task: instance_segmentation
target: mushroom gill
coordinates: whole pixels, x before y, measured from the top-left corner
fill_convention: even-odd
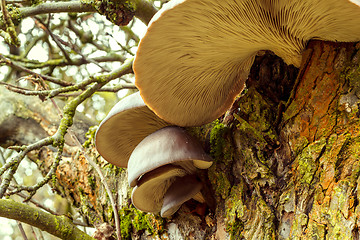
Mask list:
[[[159,11],[153,18],[145,36],[140,43],[134,64],[135,82],[145,103],[161,118],[168,122],[181,126],[198,126],[213,121],[224,113],[232,104],[235,98],[243,89],[251,66],[255,57],[260,50],[270,50],[280,57],[287,63],[299,67],[301,62],[301,55],[309,39],[320,39],[334,41],[360,41],[360,9],[357,5],[359,0],[279,0],[172,0]]]

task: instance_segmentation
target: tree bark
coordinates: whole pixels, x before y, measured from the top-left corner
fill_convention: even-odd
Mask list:
[[[170,219],[162,219],[157,215],[143,213],[133,208],[130,202],[130,190],[127,185],[126,171],[112,166],[97,158],[117,200],[123,239],[155,239],[167,237],[173,239],[359,239],[358,223],[359,215],[359,198],[358,189],[360,164],[358,160],[360,155],[359,138],[360,133],[359,122],[360,61],[359,44],[314,41],[309,43],[300,69],[285,65],[282,60],[271,54],[267,54],[256,59],[247,83],[247,89],[223,118],[202,127],[187,130],[202,141],[205,150],[210,153],[214,160],[213,166],[208,171],[199,171],[199,175],[204,183],[203,193],[206,199],[207,208],[193,201],[186,202]],[[112,208],[98,177],[82,155],[73,154],[64,159],[58,168],[54,188],[69,199],[92,224],[104,222],[113,223]],[[97,157],[97,153],[90,147],[90,154]],[[51,157],[40,158],[51,163]]]
[[[304,60],[287,102],[282,104],[283,88],[290,85],[283,84],[274,89],[267,81],[269,71],[262,67],[257,76],[252,73],[248,82],[248,91],[239,101],[240,110],[231,123],[216,140],[218,145],[222,135],[226,137],[227,142],[217,149],[216,164],[208,171],[217,200],[216,216],[218,224],[217,230],[220,235],[219,223],[225,225],[227,234],[223,230],[224,239],[359,239],[357,222],[359,209],[357,188],[359,180],[359,117],[358,113],[359,95],[359,45],[352,43],[335,43],[315,41],[309,44],[308,49],[304,54]],[[279,72],[275,63],[269,73]],[[283,76],[289,76],[290,71]]]

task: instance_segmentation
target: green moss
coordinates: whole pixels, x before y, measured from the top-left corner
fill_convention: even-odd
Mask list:
[[[297,161],[298,165],[298,169],[300,178],[300,182],[303,183],[311,184],[318,166],[318,160],[326,144],[326,140],[327,139],[323,138],[318,141],[316,141],[312,143],[305,148],[303,150],[297,157],[295,161]]]
[[[80,194],[85,194],[85,192],[83,188],[81,187],[78,188]]]
[[[134,215],[132,225],[133,223],[134,228],[138,231],[140,231],[148,228],[148,224],[145,217],[146,214],[138,210],[134,210]]]
[[[82,0],[81,2],[85,4],[90,5],[96,9],[100,14],[105,15],[108,20],[113,23],[120,26],[127,25],[132,19],[135,14],[136,6],[136,5],[135,1],[131,1],[119,0],[115,1],[111,0]]]
[[[239,105],[241,106],[241,110],[242,114],[246,116],[246,123],[248,124],[243,126],[249,129],[250,125],[255,132],[257,136],[263,138],[264,135],[268,139],[276,142],[277,136],[276,131],[273,127],[276,120],[276,115],[279,109],[274,109],[276,107],[269,104],[268,100],[264,99],[262,95],[254,88],[251,88],[245,97],[240,99]],[[244,120],[240,118],[237,114],[233,116],[243,124]]]
[[[300,154],[304,149],[304,148],[308,146],[309,142],[307,138],[303,136],[300,136],[294,144],[293,150],[294,148],[294,153],[296,156]]]
[[[234,116],[237,120],[239,122],[236,126],[238,130],[248,136],[251,136],[256,139],[260,143],[264,143],[266,142],[263,136],[263,134],[264,133],[260,132],[251,125],[248,122],[241,118],[236,114],[234,114]]]
[[[131,234],[133,231],[138,232],[147,230],[151,235],[160,235],[164,230],[164,221],[163,219],[152,214],[145,213],[131,207],[127,208],[123,208],[119,211],[120,221],[121,234],[123,239],[131,239]]]
[[[23,18],[19,9],[20,8],[18,8],[11,4],[8,4],[7,7],[8,11],[13,22],[15,26],[18,26],[20,23],[22,19]]]
[[[217,171],[216,169],[211,169],[208,174],[209,174],[209,178],[212,185],[215,190],[216,195],[222,198],[222,199],[226,199],[229,194],[230,188],[231,188],[231,184],[227,177],[225,172],[221,171]]]
[[[129,215],[125,215],[121,217],[120,226],[121,234],[123,239],[131,239],[131,227],[131,216]]]
[[[212,123],[213,127],[210,134],[210,141],[211,149],[210,153],[214,160],[219,160],[221,159],[226,162],[232,159],[233,154],[232,151],[231,147],[228,145],[231,145],[229,141],[228,142],[226,137],[230,130],[231,129],[218,121],[220,120],[217,120]]]
[[[95,137],[95,134],[97,130],[98,127],[96,126],[92,126],[92,128],[91,126],[85,135],[87,139],[84,143],[83,146],[84,148],[88,148],[91,144],[91,142],[92,144]]]
[[[96,180],[93,175],[88,175],[87,179],[88,179],[89,186],[90,186],[92,190],[95,190],[96,188]]]
[[[33,6],[43,3],[43,1],[41,0],[30,0],[31,5]]]
[[[56,186],[57,182],[56,175],[54,175],[56,174],[52,175],[51,182],[52,182],[52,186]]]
[[[225,201],[226,217],[226,229],[227,231],[230,235],[230,239],[240,239],[237,237],[240,237],[244,227],[243,223],[240,219],[244,216],[246,207],[243,203],[242,198],[243,192],[242,194],[243,188],[242,184],[239,184],[232,187],[230,195]]]
[[[115,176],[120,174],[124,171],[126,171],[126,169],[125,168],[121,168],[109,163],[106,164],[102,166],[102,170],[104,170],[106,175],[109,176],[107,175]]]
[[[164,231],[165,233],[165,223],[164,219],[157,215],[151,214],[146,214],[145,217],[147,224],[149,232],[154,233],[152,234],[161,235]]]
[[[240,221],[235,221],[234,223],[228,226],[227,226],[226,230],[230,235],[230,240],[234,240],[243,239],[242,234],[242,233],[244,226],[242,222]]]
[[[217,196],[224,199],[228,196],[231,185],[226,172],[222,170],[229,168],[233,160],[233,151],[232,142],[228,139],[230,128],[217,120],[212,123],[210,135],[210,153],[215,162],[213,166],[208,171],[209,178],[215,190]]]

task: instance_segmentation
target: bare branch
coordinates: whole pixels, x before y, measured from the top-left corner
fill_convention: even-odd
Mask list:
[[[34,186],[28,187],[24,186],[20,186],[18,187],[14,190],[7,193],[6,195],[13,195],[25,190],[25,191],[29,192],[29,196],[23,201],[25,202],[29,201],[31,198],[36,192],[36,191],[42,187],[50,181],[54,175],[56,170],[59,165],[61,159],[62,151],[63,150],[62,147],[57,150],[56,157],[55,157],[50,170],[44,178],[44,179],[39,182]]]
[[[28,240],[28,239],[22,225],[20,221],[16,221],[19,229],[24,240]]]
[[[36,24],[43,30],[48,34],[49,34],[59,48],[63,54],[67,61],[67,62],[71,63],[72,61],[68,53],[63,47],[60,41],[60,37],[56,36],[58,35],[53,34],[51,30],[49,29],[47,25],[43,23],[43,22],[40,18],[36,17],[34,17],[35,21]]]
[[[85,4],[84,4],[80,1],[71,1],[67,2],[52,2],[40,4],[36,6],[28,7],[23,8],[19,9],[22,17],[24,18],[26,17],[33,16],[41,14],[57,13],[68,12],[95,12],[95,10],[91,5]]]
[[[152,17],[157,11],[157,9],[153,6],[151,2],[146,0],[133,0],[133,1],[136,5],[135,16],[141,20],[141,21],[147,25],[150,21]]]
[[[85,1],[66,1],[62,2],[52,2],[40,4],[36,6],[20,8],[18,9],[20,18],[16,20],[20,22],[22,18],[24,18],[41,14],[57,13],[68,12],[68,13],[73,12],[78,12],[76,13],[85,12],[94,12],[96,11],[94,7]],[[130,2],[134,5],[135,9],[135,16],[147,25],[152,17],[158,10],[153,6],[151,2],[146,0],[132,0],[128,2]],[[6,25],[2,22],[0,22],[0,29],[4,29]]]
[[[80,91],[79,87],[78,89],[74,88],[60,88],[53,90],[36,90],[26,89],[21,87],[6,83],[0,81],[0,85],[5,85],[6,88],[11,91],[24,95],[33,96],[37,96],[50,97],[50,98],[58,96],[63,97],[69,96],[68,97],[71,95],[65,95],[61,93],[63,93]],[[124,89],[137,89],[135,85],[132,83],[123,83],[113,87],[104,87],[98,90],[98,92],[117,92]],[[79,93],[71,96],[78,96],[81,92]],[[82,88],[81,89],[88,89],[87,85],[86,87]]]
[[[2,62],[11,67],[19,71],[25,72],[35,76],[38,76],[46,80],[59,85],[62,86],[70,86],[73,84],[60,79],[45,75],[36,73],[11,61],[5,57],[1,54],[0,55],[0,63]]]
[[[5,57],[13,61],[19,62],[24,67],[30,69],[35,69],[49,67],[53,67],[74,66],[79,66],[93,62],[112,62],[116,61],[123,62],[126,60],[123,56],[113,53],[110,54],[106,56],[105,56],[90,58],[88,58],[78,57],[74,59],[73,58],[71,63],[67,62],[63,58],[53,59],[44,62],[40,62],[36,60],[32,60],[17,56],[11,55],[6,55]]]
[[[48,137],[46,138],[41,140],[35,143],[28,146],[21,147],[21,152],[19,153],[14,157],[8,161],[0,168],[0,175],[3,175],[5,171],[6,171],[14,166],[15,168],[23,160],[27,153],[28,153],[33,150],[38,149],[39,149],[43,146],[50,145],[54,141],[53,137]],[[0,186],[0,197],[1,199],[8,188],[10,183],[10,179],[3,179]]]

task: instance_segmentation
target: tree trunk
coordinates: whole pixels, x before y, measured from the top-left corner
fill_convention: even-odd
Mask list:
[[[359,181],[359,156],[360,152],[359,139],[360,130],[358,108],[359,100],[360,54],[358,45],[352,43],[344,44],[315,41],[310,43],[304,57],[303,63],[290,95],[286,101],[286,90],[291,84],[292,69],[284,70],[282,64],[277,64],[278,59],[267,65],[271,58],[263,57],[257,67],[256,63],[248,82],[248,91],[238,102],[240,110],[234,113],[235,119],[221,129],[221,133],[216,138],[212,148],[216,163],[208,172],[215,192],[217,205],[216,209],[217,231],[221,239],[227,239],[230,234],[230,239],[359,239],[357,222],[359,198],[357,188]],[[284,76],[283,80],[279,81],[278,75]],[[225,136],[226,143],[222,143]],[[221,229],[222,224],[226,232]]]
[[[304,54],[301,70],[286,65],[277,57],[268,53],[256,59],[247,83],[247,89],[224,118],[202,127],[187,129],[201,140],[206,151],[210,153],[214,159],[214,164],[209,170],[198,172],[204,183],[203,191],[207,202],[206,207],[193,201],[187,202],[169,219],[162,219],[155,215],[143,213],[133,208],[130,202],[130,190],[127,185],[126,172],[98,159],[108,182],[113,190],[119,210],[123,239],[157,239],[167,236],[171,239],[359,239],[358,225],[359,199],[357,188],[359,180],[360,129],[358,109],[360,88],[360,44],[312,41]],[[59,166],[53,186],[77,206],[90,223],[113,222],[112,208],[99,178],[82,155],[70,154]],[[91,146],[89,150],[92,156],[98,156]],[[40,156],[42,160],[52,161],[44,155]]]

